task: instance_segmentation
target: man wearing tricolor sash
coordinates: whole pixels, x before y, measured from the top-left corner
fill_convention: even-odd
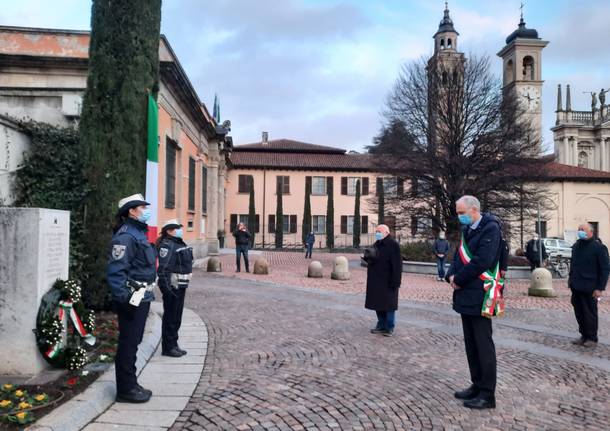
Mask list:
[[[461,315],[466,352],[472,383],[469,388],[455,393],[456,398],[464,400],[464,406],[477,409],[495,408],[496,366],[496,356],[492,333],[492,316],[501,315],[504,309],[502,294],[503,281],[500,265],[503,249],[500,223],[497,217],[487,213],[481,214],[480,203],[476,197],[465,195],[456,202],[456,209],[462,229],[460,243],[454,257],[453,262],[446,276],[446,280],[453,288],[453,309]]]

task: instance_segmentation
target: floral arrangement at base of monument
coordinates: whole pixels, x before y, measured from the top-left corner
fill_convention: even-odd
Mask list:
[[[45,406],[52,402],[56,401],[64,395],[60,393],[56,396],[50,397],[46,392],[30,393],[24,388],[19,388],[12,384],[5,384],[0,387],[0,417],[7,422],[19,425],[24,425],[32,422],[36,419],[31,411]]]
[[[57,368],[66,368],[72,371],[82,368],[87,362],[87,351],[84,346],[95,346],[96,339],[93,333],[95,329],[95,315],[92,310],[87,310],[81,300],[81,287],[79,282],[71,279],[64,281],[58,279],[43,297],[38,312],[35,333],[38,347],[43,357],[48,363]]]

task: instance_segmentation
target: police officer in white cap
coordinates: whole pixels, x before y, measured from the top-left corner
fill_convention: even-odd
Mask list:
[[[154,300],[153,292],[156,278],[156,249],[147,240],[146,234],[148,227],[146,223],[150,217],[152,211],[147,208],[148,204],[140,193],[120,200],[118,205],[117,224],[114,229],[107,269],[107,280],[111,290],[113,302],[118,315],[119,333],[118,347],[115,359],[115,367],[117,391],[116,402],[143,403],[150,399],[152,392],[138,385],[136,374],[136,358],[138,346],[142,340],[151,300]]]
[[[182,226],[177,219],[171,219],[164,223],[161,234],[156,243],[159,257],[159,265],[158,269],[159,285],[163,298],[164,312],[162,322],[162,355],[173,357],[179,357],[188,353],[178,346],[178,334],[181,324],[186,289],[191,277],[193,262],[192,248],[183,241],[183,233]]]

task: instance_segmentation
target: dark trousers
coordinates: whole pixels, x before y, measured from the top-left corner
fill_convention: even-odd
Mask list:
[[[533,271],[534,271],[534,269],[541,267],[540,262],[538,261],[530,261],[530,270]]]
[[[179,288],[175,289],[170,287],[162,290],[163,300],[163,307],[164,311],[162,319],[162,351],[168,351],[178,346],[178,333],[181,325],[186,288]]]
[[[310,258],[312,257],[312,253],[313,245],[312,243],[307,243],[306,246],[306,252],[305,257],[308,258],[308,257]]]
[[[243,253],[244,262],[246,270],[247,271],[249,271],[248,249],[250,247],[247,245],[236,245],[236,265],[237,271],[240,271],[240,258]]]
[[[583,339],[586,340],[598,341],[598,308],[597,299],[592,297],[592,292],[583,292],[572,290],[571,302],[573,306],[580,333]]]
[[[437,256],[437,265],[438,277],[444,279],[445,277],[445,257],[441,257],[443,258]]]
[[[377,329],[381,329],[389,331],[393,331],[395,326],[395,309],[390,311],[376,311],[377,317],[378,318]]]
[[[150,307],[150,302],[141,302],[138,307],[133,307],[127,303],[123,304],[115,303],[115,308],[117,312],[119,329],[118,347],[115,358],[115,368],[117,391],[119,393],[127,393],[137,385],[136,368],[136,363],[138,346],[142,340],[146,321]]]
[[[496,382],[496,356],[495,347],[492,336],[492,323],[491,319],[481,316],[473,316],[461,314],[462,321],[466,353],[473,386],[477,388],[482,396],[491,396],[495,394]]]

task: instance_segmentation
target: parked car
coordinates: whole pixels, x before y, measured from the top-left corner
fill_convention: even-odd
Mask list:
[[[556,257],[560,256],[566,258],[571,258],[572,252],[572,244],[565,240],[560,238],[543,238],[542,240],[545,246],[547,252],[550,257]]]

